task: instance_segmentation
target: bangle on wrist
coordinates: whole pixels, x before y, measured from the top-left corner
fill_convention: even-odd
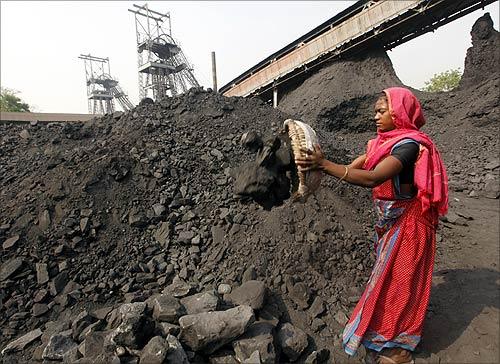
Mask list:
[[[345,171],[344,175],[340,178],[338,182],[340,183],[342,181],[348,176],[349,169],[346,165],[345,167],[344,165]]]

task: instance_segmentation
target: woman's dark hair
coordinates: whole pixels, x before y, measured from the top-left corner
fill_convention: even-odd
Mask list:
[[[381,92],[379,95],[379,96],[377,100],[382,99],[384,99],[387,103],[388,101],[387,96],[385,92]]]

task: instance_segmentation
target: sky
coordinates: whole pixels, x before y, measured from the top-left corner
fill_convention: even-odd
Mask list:
[[[139,100],[136,40],[134,14],[128,11],[134,3],[142,6],[145,2],[131,1],[0,1],[0,83],[2,87],[17,90],[20,98],[32,106],[32,112],[88,113],[87,104],[84,63],[78,56],[88,54],[109,59],[112,74],[135,105]],[[216,51],[218,86],[222,86],[263,59],[354,3],[353,1],[148,1],[149,8],[162,13],[171,12],[172,34],[193,66],[195,75],[201,85],[207,88],[212,86],[211,67],[211,52]],[[486,12],[490,13],[497,31],[499,22],[499,1],[462,18],[404,44],[388,52],[397,74],[406,85],[420,89],[434,74],[450,69],[463,68],[466,51],[471,45],[470,31],[475,20]]]

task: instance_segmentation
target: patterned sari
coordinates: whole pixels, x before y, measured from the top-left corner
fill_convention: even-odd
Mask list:
[[[416,198],[399,200],[392,197],[393,181],[389,180],[374,190],[374,201],[379,220],[375,227],[376,234],[375,247],[377,258],[366,288],[351,317],[344,331],[343,340],[344,350],[352,356],[361,343],[370,349],[378,351],[382,349],[398,346],[413,351],[420,340],[426,309],[429,301],[432,279],[435,245],[435,234],[438,214],[422,214],[421,204]]]

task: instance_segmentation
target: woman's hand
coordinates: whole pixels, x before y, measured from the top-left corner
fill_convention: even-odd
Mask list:
[[[323,169],[323,164],[325,160],[324,155],[322,151],[320,146],[317,144],[313,146],[313,151],[305,149],[300,149],[308,155],[304,158],[295,158],[295,162],[301,171],[306,171],[319,169]]]

